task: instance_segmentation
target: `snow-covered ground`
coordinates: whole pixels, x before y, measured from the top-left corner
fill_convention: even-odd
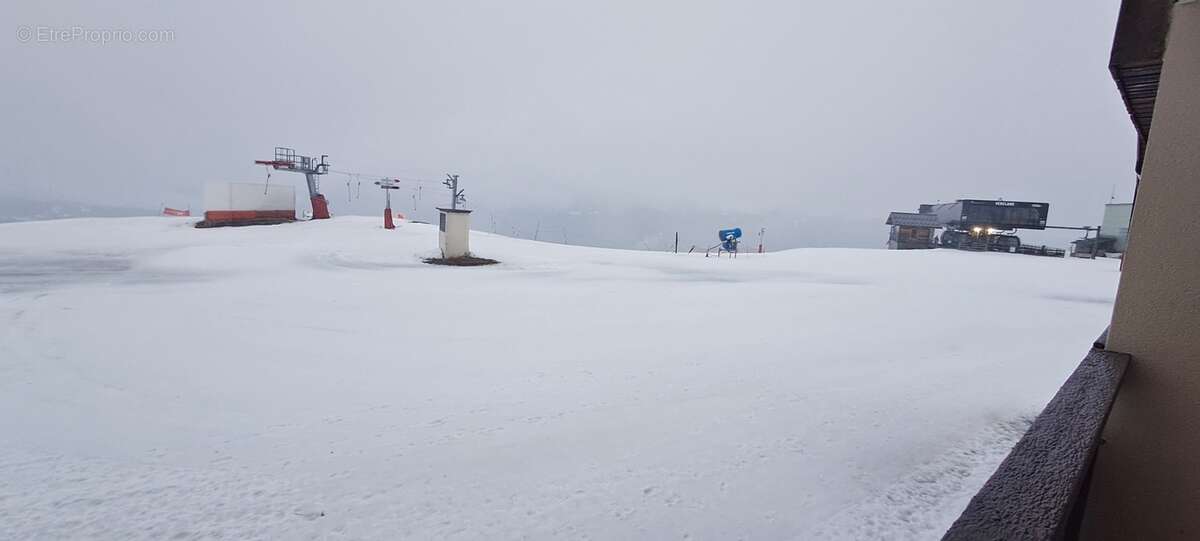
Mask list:
[[[385,232],[372,217],[264,227],[193,230],[190,218],[74,219],[0,226],[0,538],[576,538],[631,539],[936,538],[953,520],[1106,325],[1118,276],[1117,260],[1084,261],[950,251],[806,249],[728,259],[564,246],[474,233],[473,251],[504,263],[480,268],[433,267],[418,261],[436,249],[436,227],[413,223]]]

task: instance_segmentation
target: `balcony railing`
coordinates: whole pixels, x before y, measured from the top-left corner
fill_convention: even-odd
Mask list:
[[[1101,433],[1130,360],[1129,355],[1093,348],[1035,420],[1030,428],[944,536],[944,540],[1014,539],[1053,540],[1076,538],[1090,482],[1094,459],[1101,441]],[[1103,343],[1108,331],[1096,342]]]

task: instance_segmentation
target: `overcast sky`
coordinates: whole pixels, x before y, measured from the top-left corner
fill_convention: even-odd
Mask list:
[[[856,245],[863,234],[887,236],[881,222],[889,210],[914,210],[918,203],[969,197],[1049,201],[1053,224],[1096,224],[1113,189],[1120,202],[1132,197],[1135,136],[1106,67],[1119,0],[847,2],[545,1],[317,3],[189,2],[46,2],[4,2],[0,16],[11,28],[0,44],[3,174],[0,194],[157,208],[159,204],[200,207],[204,181],[265,179],[252,160],[270,157],[274,146],[290,146],[305,154],[329,154],[334,169],[438,181],[447,172],[458,172],[473,206],[496,215],[639,209],[671,216],[727,212],[797,217],[797,224],[869,224],[842,244]],[[85,38],[46,43],[38,31],[77,27],[89,30],[171,30],[173,40],[98,44]],[[347,200],[345,177],[330,175],[323,183],[334,213],[375,211],[378,200]],[[839,233],[825,231],[825,244],[838,244]],[[273,176],[302,188],[302,177]]]

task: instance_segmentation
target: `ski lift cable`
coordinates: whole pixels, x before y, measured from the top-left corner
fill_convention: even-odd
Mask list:
[[[437,182],[426,179],[422,179],[404,176],[373,174],[349,171],[330,169],[330,173],[352,176],[359,178],[363,176],[383,178],[388,178],[408,182],[412,182],[426,184],[432,184]]]

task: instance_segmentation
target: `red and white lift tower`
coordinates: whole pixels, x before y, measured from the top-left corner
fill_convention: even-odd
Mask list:
[[[384,225],[384,229],[395,229],[390,201],[390,190],[396,190],[400,188],[397,179],[384,178],[374,183],[384,190],[385,194]]]
[[[296,154],[294,149],[283,147],[275,147],[275,158],[271,160],[256,160],[254,163],[271,167],[276,170],[301,173],[305,175],[310,196],[312,211],[312,219],[326,219],[330,218],[328,203],[324,195],[320,193],[318,176],[329,173],[329,165],[326,161],[328,155],[322,155],[319,162],[315,158]]]

